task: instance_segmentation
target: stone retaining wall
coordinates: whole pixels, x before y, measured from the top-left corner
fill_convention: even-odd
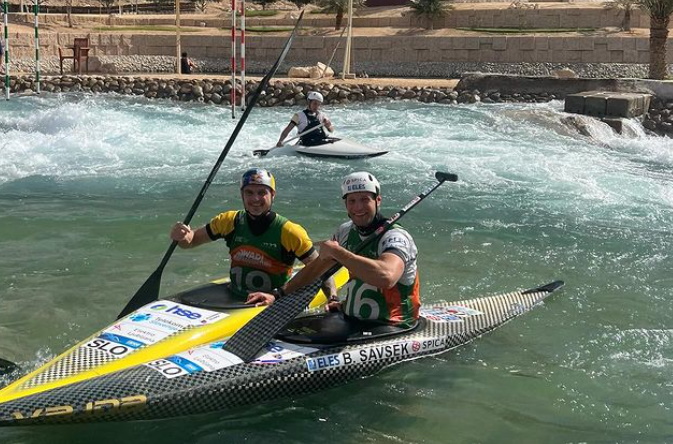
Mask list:
[[[620,10],[601,8],[553,8],[545,7],[541,9],[526,8],[522,9],[461,9],[450,11],[447,17],[433,21],[433,29],[464,27],[534,28],[591,28],[620,27],[622,22],[622,14]],[[109,26],[167,25],[175,25],[175,19],[169,16],[138,16],[128,15],[74,15],[75,21],[79,20],[100,23]],[[361,16],[353,15],[353,27],[372,27],[411,28],[426,27],[428,23],[409,12],[400,17],[369,17],[366,8]],[[276,16],[260,18],[250,17],[246,18],[246,27],[262,26],[275,26],[290,27],[294,26],[298,13],[294,12],[280,13]],[[218,28],[228,28],[232,20],[227,17],[216,18],[193,16],[188,14],[181,17],[181,25],[188,27],[199,27],[204,26]],[[303,27],[333,28],[336,19],[332,16],[316,16],[312,14],[306,14],[302,22]],[[649,28],[649,14],[645,11],[636,9],[632,12],[631,28]],[[40,16],[43,23],[66,21],[66,16],[62,14],[45,14]],[[34,17],[30,14],[23,14],[23,20],[32,23]]]
[[[357,85],[334,83],[287,82],[289,81],[271,81],[258,103],[260,107],[305,105],[308,92],[317,90],[323,94],[326,104],[339,104],[380,99],[401,100],[416,100],[428,103],[454,104],[484,102],[488,103],[503,102],[536,102],[552,100],[563,97],[549,92],[529,93],[502,93],[495,91],[482,92],[466,90],[454,90],[450,88],[415,87],[405,88],[392,85],[378,86],[363,84]],[[41,83],[41,91],[51,93],[83,92],[88,93],[113,93],[143,96],[154,99],[168,99],[182,101],[193,101],[217,105],[230,106],[231,81],[222,79],[166,79],[146,77],[116,76],[57,76],[42,78]],[[36,92],[36,83],[34,77],[24,76],[10,78],[10,94],[30,94]],[[258,87],[259,81],[247,81],[246,86],[248,100]],[[0,85],[0,91],[4,91],[4,85]],[[236,85],[240,93],[241,84]]]
[[[462,79],[455,90],[448,88],[379,86],[330,83],[315,84],[304,82],[288,82],[276,81],[269,84],[257,104],[262,107],[281,106],[294,107],[305,104],[307,92],[317,90],[323,94],[326,104],[345,104],[353,102],[381,100],[415,100],[427,103],[437,103],[449,105],[482,103],[543,102],[562,98],[571,91],[576,92],[589,85],[580,81],[571,86],[572,79],[537,79],[538,83],[546,85],[547,91],[528,92],[525,88],[515,92],[508,86],[504,76],[499,79],[505,83],[487,90],[491,76],[475,76]],[[193,101],[217,105],[230,106],[230,92],[233,84],[228,80],[217,80],[163,79],[136,77],[99,76],[79,77],[62,76],[43,79],[41,86],[42,91],[55,93],[64,92],[109,93],[142,96],[153,99],[167,99],[183,101]],[[649,112],[645,117],[643,126],[656,134],[673,136],[673,100],[658,96],[652,102]],[[9,91],[13,94],[30,94],[36,90],[35,80],[31,76],[12,77]],[[646,88],[649,92],[656,88],[641,85],[637,79],[622,83],[622,88],[611,79],[604,79],[603,84],[618,89],[636,90]],[[257,88],[258,81],[247,82],[248,99]],[[481,84],[484,89],[472,89]],[[602,86],[594,81],[593,86]],[[512,79],[515,83],[521,79]]]
[[[649,39],[645,37],[630,37],[506,36],[442,37],[427,36],[388,36],[384,37],[354,37],[352,44],[352,72],[365,72],[379,76],[410,76],[427,77],[451,75],[442,69],[442,64],[455,63],[545,63],[569,64],[574,63],[648,64],[649,60]],[[93,57],[126,55],[145,56],[175,56],[175,35],[95,34],[41,34],[41,57],[46,60],[57,58],[58,47],[70,45],[75,37],[89,37],[92,49],[90,53]],[[325,62],[329,60],[338,41],[338,37],[297,36],[286,58],[289,65],[313,65],[319,61]],[[226,73],[230,56],[230,42],[221,36],[183,35],[181,40],[183,49],[193,58],[207,62],[218,61]],[[246,38],[246,62],[249,72],[253,73],[256,66],[267,67],[274,62],[286,41],[284,36],[251,36]],[[10,34],[10,60],[31,60],[34,56],[34,42],[31,34]],[[333,67],[340,70],[340,50]],[[668,51],[667,63],[673,63],[673,51]]]

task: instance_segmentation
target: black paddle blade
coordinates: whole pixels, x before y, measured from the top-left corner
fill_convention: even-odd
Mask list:
[[[16,364],[10,361],[0,358],[0,376],[3,376],[20,370],[20,367]]]
[[[458,176],[456,174],[452,173],[443,172],[437,171],[435,174],[435,178],[440,182],[448,181],[451,182],[455,182],[458,180]]]
[[[236,355],[245,362],[251,361],[259,351],[261,347],[267,343],[291,320],[299,313],[304,310],[315,296],[322,284],[322,280],[317,280],[291,295],[280,299],[272,305],[273,309],[266,309],[254,317],[252,321],[247,323],[226,342],[223,349]]]
[[[342,264],[336,264],[324,273],[313,283],[284,297],[256,316],[226,342],[223,349],[236,355],[246,362],[251,361],[259,351],[263,347],[288,323],[303,311],[315,295],[323,282],[339,270]],[[457,181],[457,175],[450,173],[436,173],[438,182],[412,199],[404,208],[390,218],[371,235],[351,251],[357,254],[376,239],[409,211],[446,181]]]
[[[162,270],[158,267],[150,276],[131,299],[117,317],[119,319],[129,314],[142,306],[158,299],[160,288]]]
[[[256,150],[253,150],[253,155],[257,157],[262,157],[267,155],[271,150],[269,149],[260,149]]]
[[[527,294],[539,292],[545,292],[550,293],[564,286],[566,284],[561,280],[557,280],[542,286],[530,289],[522,292],[522,294]]]

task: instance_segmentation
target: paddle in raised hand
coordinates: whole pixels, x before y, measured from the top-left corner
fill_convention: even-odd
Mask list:
[[[189,224],[204,196],[228,153],[252,110],[271,79],[275,74],[290,48],[294,37],[302,20],[304,12],[302,11],[289,38],[286,43],[280,55],[270,70],[264,77],[251,97],[247,107],[233,131],[228,141],[207,178],[183,222],[185,226]],[[177,246],[177,242],[173,241],[166,252],[157,268],[144,283],[118,315],[117,319],[127,315],[144,305],[158,299],[162,272]]]
[[[282,143],[283,146],[290,142],[295,140],[301,137],[325,126],[326,122],[320,124],[304,131],[291,138],[286,139]],[[278,145],[269,149],[258,149],[253,151],[253,155],[260,157],[266,156],[269,152],[278,147]]]
[[[341,268],[341,264],[337,263],[321,275],[317,280],[294,291],[281,298],[260,313],[245,325],[224,344],[223,349],[237,356],[245,362],[253,360],[259,351],[282,329],[293,319],[304,310],[324,282]],[[360,252],[387,230],[409,211],[446,181],[455,182],[459,179],[456,174],[441,172],[436,172],[435,177],[438,182],[412,199],[407,205],[391,217],[366,239],[353,249],[354,254]]]

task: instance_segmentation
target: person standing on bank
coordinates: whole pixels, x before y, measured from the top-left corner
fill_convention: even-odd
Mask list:
[[[345,317],[393,327],[403,330],[414,327],[418,321],[420,304],[420,286],[417,267],[417,248],[413,239],[407,231],[397,224],[385,232],[365,250],[356,254],[351,251],[387,220],[379,211],[382,201],[380,184],[374,176],[367,172],[356,172],[345,177],[341,186],[341,192],[349,220],[340,226],[330,241],[322,243],[318,260],[301,270],[279,291],[284,295],[298,290],[312,282],[337,262],[347,268],[351,276],[345,301],[341,303],[335,298],[331,298],[328,308],[332,311],[342,310]],[[249,301],[266,301],[270,298],[261,293],[251,293]]]
[[[184,74],[191,74],[193,70],[197,69],[197,65],[189,58],[187,52],[183,52],[182,51],[180,63],[181,61],[181,73]]]
[[[223,238],[229,248],[231,262],[230,275],[230,290],[232,302],[242,302],[247,300],[249,293],[262,291],[269,292],[281,287],[290,279],[296,258],[308,265],[318,258],[318,253],[304,228],[271,210],[276,193],[275,177],[266,170],[253,168],[244,173],[241,179],[240,188],[244,211],[227,211],[215,216],[208,224],[195,230],[180,222],[176,223],[171,229],[170,236],[182,248],[191,248]],[[332,279],[323,286],[326,297],[336,295],[336,287]],[[274,296],[270,295],[267,302],[273,302]]]
[[[284,141],[295,126],[300,134],[311,128],[324,124],[324,127],[319,128],[306,134],[300,138],[299,143],[304,146],[313,146],[322,144],[329,139],[324,130],[326,128],[333,133],[333,126],[329,119],[320,109],[324,99],[321,93],[314,91],[308,93],[307,97],[308,105],[306,109],[293,115],[290,122],[282,132],[276,146],[282,147]]]

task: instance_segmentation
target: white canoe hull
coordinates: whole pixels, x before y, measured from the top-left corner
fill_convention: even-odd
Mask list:
[[[329,143],[315,146],[291,145],[271,150],[268,155],[286,155],[296,153],[312,157],[338,158],[347,159],[353,159],[375,157],[386,154],[389,151],[368,147],[350,139],[342,138]]]

